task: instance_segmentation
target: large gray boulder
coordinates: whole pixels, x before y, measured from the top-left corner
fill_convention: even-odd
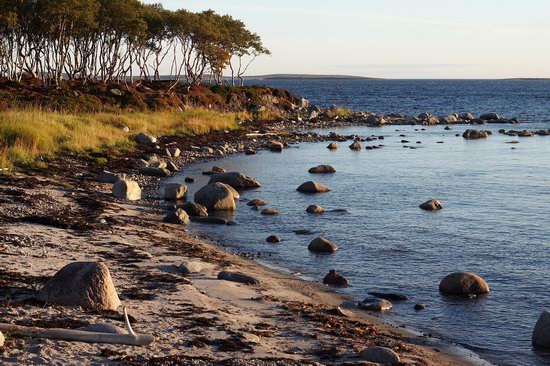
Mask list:
[[[232,211],[236,209],[236,205],[233,191],[224,183],[215,182],[217,183],[212,183],[205,186],[195,193],[194,200],[197,203],[206,207],[208,211]]]
[[[165,186],[164,191],[164,199],[166,200],[173,201],[183,199],[186,197],[188,189],[186,185],[177,183],[170,183]]]
[[[256,188],[261,186],[261,184],[253,178],[245,175],[239,172],[228,172],[226,173],[215,174],[210,178],[209,183],[221,182],[227,184],[236,189]]]
[[[330,191],[330,189],[326,186],[322,184],[311,181],[309,181],[304,183],[297,188],[298,191],[304,193],[321,193]]]
[[[544,311],[540,316],[538,320],[535,325],[532,335],[532,344],[537,347],[550,348],[550,312]]]
[[[137,182],[126,180],[119,180],[113,185],[112,192],[113,196],[120,199],[131,201],[136,201],[141,199],[141,190]]]
[[[135,141],[140,144],[147,145],[153,145],[157,143],[157,139],[155,136],[145,133],[140,133],[135,137]]]
[[[333,243],[329,240],[325,238],[321,237],[319,237],[314,239],[309,243],[308,248],[309,251],[320,253],[333,253],[337,251],[338,249],[337,245]]]
[[[476,295],[488,293],[490,289],[486,281],[476,274],[469,272],[456,272],[448,275],[440,282],[439,291],[444,294],[453,295]]]
[[[103,310],[116,310],[121,304],[112,280],[109,270],[105,264],[100,262],[75,262],[67,265],[60,270],[51,278],[46,283],[37,295],[37,300],[45,302],[68,306],[81,306],[86,309]]]
[[[394,351],[388,348],[376,346],[372,347],[368,347],[360,352],[360,358],[366,361],[380,364],[385,365],[396,365],[400,364],[400,358],[398,354]]]

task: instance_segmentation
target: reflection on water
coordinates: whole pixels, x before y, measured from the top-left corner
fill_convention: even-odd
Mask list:
[[[494,362],[509,365],[550,363],[548,358],[532,351],[530,341],[532,329],[541,311],[550,307],[550,293],[546,290],[550,279],[548,213],[550,209],[550,137],[523,138],[518,145],[505,144],[518,138],[499,135],[496,131],[504,126],[484,126],[496,132],[488,140],[468,141],[454,135],[468,127],[455,126],[453,131],[445,131],[442,126],[428,127],[426,131],[415,131],[415,126],[374,128],[355,127],[333,130],[343,134],[386,135],[383,149],[353,152],[343,142],[337,151],[326,150],[324,143],[302,144],[279,153],[262,152],[254,156],[230,156],[214,163],[231,171],[241,171],[258,179],[262,184],[262,188],[241,192],[242,199],[260,198],[279,211],[279,216],[267,217],[240,202],[234,218],[236,226],[210,226],[193,224],[192,229],[206,232],[237,250],[260,254],[261,260],[318,281],[333,267],[348,278],[353,287],[344,290],[360,299],[372,291],[388,291],[407,294],[412,300],[394,304],[394,310],[383,318],[429,332],[469,346]],[[459,270],[473,271],[487,280],[493,291],[487,295],[473,300],[442,297],[438,292],[439,281],[447,274]],[[314,255],[307,250],[308,243],[316,235],[327,236],[341,249],[333,255]],[[200,172],[211,169],[212,162],[188,167],[171,181],[183,181],[185,176],[193,175],[198,181],[190,186],[190,196],[209,180]],[[306,196],[295,189],[306,180],[314,180],[329,186],[332,192]],[[434,213],[421,211],[417,206],[431,197],[442,201],[444,210]],[[349,213],[306,214],[305,209],[312,203],[331,209],[347,208]],[[320,164],[331,164],[338,173],[327,175],[309,175],[308,168]],[[403,148],[399,134],[405,134],[417,149]],[[285,240],[278,244],[265,243],[265,238],[274,233]],[[413,310],[414,303],[427,303],[428,309],[420,312]],[[310,229],[314,235],[296,235],[293,230]]]

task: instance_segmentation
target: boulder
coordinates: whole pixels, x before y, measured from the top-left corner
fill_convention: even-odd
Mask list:
[[[443,208],[441,202],[435,199],[431,199],[419,205],[420,208],[427,211],[433,211],[440,210]]]
[[[267,208],[259,212],[263,215],[270,216],[274,216],[279,214],[277,210],[272,208]]]
[[[431,116],[426,120],[427,124],[432,125],[436,125],[440,123],[440,121],[438,117],[434,116]]]
[[[418,119],[423,120],[427,120],[430,116],[430,114],[425,112],[421,113],[417,116]]]
[[[266,242],[271,243],[278,243],[282,241],[281,238],[275,235],[270,235],[270,236],[266,238]]]
[[[474,119],[474,117],[472,113],[468,112],[465,113],[460,116],[461,118],[462,119],[466,121],[470,121]]]
[[[268,147],[269,149],[270,150],[274,152],[279,152],[283,151],[284,145],[283,143],[276,141],[272,141],[272,143],[271,141]]]
[[[338,145],[334,142],[330,143],[329,144],[327,147],[329,150],[334,150],[338,149]]]
[[[322,184],[311,181],[309,181],[304,183],[297,188],[297,191],[304,193],[321,193],[330,191],[330,189],[326,186]]]
[[[366,361],[380,364],[385,365],[397,365],[401,363],[399,355],[394,351],[388,348],[375,346],[364,349],[360,352],[360,358]]]
[[[157,177],[167,177],[171,175],[171,173],[168,169],[157,167],[142,167],[138,169],[138,172],[143,175]]]
[[[358,151],[362,148],[360,143],[358,141],[354,141],[350,146],[349,144],[349,148],[352,150]]]
[[[175,147],[169,147],[168,149],[167,147],[167,152],[173,157],[179,157],[181,154],[181,150],[179,148]]]
[[[218,279],[228,281],[246,284],[253,285],[258,284],[261,282],[260,281],[253,277],[240,272],[224,271],[223,271],[218,274]]]
[[[189,216],[186,211],[182,209],[178,209],[173,212],[168,213],[164,218],[163,221],[167,223],[182,225],[188,225],[190,222]]]
[[[208,183],[212,183],[219,182],[224,183],[236,189],[256,188],[261,186],[261,184],[253,178],[245,175],[239,172],[229,172],[225,173],[214,174],[210,179]]]
[[[164,192],[164,199],[166,200],[173,201],[183,199],[185,198],[187,194],[187,190],[188,190],[186,185],[177,183],[170,183],[165,185]]]
[[[535,325],[532,335],[532,344],[536,347],[546,348],[550,348],[550,312],[544,311],[540,316],[538,320]]]
[[[140,144],[147,145],[153,145],[157,143],[157,138],[149,134],[144,133],[140,133],[135,137],[135,141]]]
[[[488,137],[488,133],[486,131],[480,130],[467,129],[463,134],[463,138],[468,139],[479,139],[486,138]]]
[[[386,122],[386,120],[382,117],[375,115],[371,115],[366,118],[366,124],[373,126],[381,126],[385,124]]]
[[[181,206],[181,209],[185,211],[189,216],[194,217],[206,217],[208,216],[208,212],[206,207],[200,204],[193,202],[187,202]]]
[[[453,295],[476,295],[488,293],[490,289],[486,281],[476,274],[469,272],[456,272],[448,275],[440,282],[439,291],[444,294]]]
[[[320,253],[333,253],[337,251],[338,249],[337,245],[333,243],[329,240],[325,238],[321,237],[319,237],[314,239],[309,243],[308,248],[309,251]]]
[[[518,132],[518,137],[531,137],[535,136],[535,133],[532,131],[526,129]]]
[[[228,220],[222,218],[209,216],[205,217],[201,217],[193,216],[195,217],[191,217],[192,221],[202,223],[208,224],[223,225],[227,225],[229,224]]]
[[[2,333],[1,331],[0,333],[0,348],[4,346],[5,342],[5,338],[3,334]]]
[[[314,214],[318,214],[323,213],[326,211],[323,207],[316,205],[311,205],[307,207],[306,212]]]
[[[323,282],[323,284],[334,286],[348,286],[349,284],[347,278],[343,276],[335,270],[333,269],[329,271],[329,273],[324,277]]]
[[[122,178],[119,176],[113,173],[106,171],[101,171],[99,174],[98,181],[101,183],[115,183]]]
[[[240,198],[240,194],[231,186],[226,184],[224,185],[228,188],[232,195],[235,200],[241,199]]]
[[[372,311],[380,312],[387,311],[391,310],[393,306],[388,300],[375,298],[367,298],[362,301],[358,303],[358,307],[365,310]]]
[[[232,211],[236,209],[234,194],[228,186],[222,183],[217,182],[217,183],[208,184],[196,192],[194,196],[194,201],[206,207],[208,211]]]
[[[194,274],[200,273],[204,268],[201,262],[195,261],[183,261],[179,266],[178,268],[179,272],[185,275]]]
[[[320,165],[311,168],[307,171],[311,174],[324,174],[335,173],[336,171],[332,166],[328,165]]]
[[[499,120],[501,119],[499,115],[496,113],[486,113],[488,114],[484,114],[479,117],[480,120],[488,121],[491,120]]]
[[[36,298],[40,301],[67,306],[82,306],[83,308],[97,310],[116,310],[121,304],[112,280],[109,270],[105,264],[100,262],[74,262],[65,266],[49,279],[39,292]]]
[[[252,199],[254,200],[250,200],[247,204],[247,206],[253,206],[258,207],[265,206],[266,204],[266,202],[260,199]]]
[[[137,182],[126,180],[118,180],[113,186],[112,190],[112,194],[115,198],[131,201],[136,201],[141,199],[141,190]]]
[[[449,124],[452,123],[456,123],[458,120],[456,116],[452,115],[450,115],[443,117],[441,120],[445,123]]]

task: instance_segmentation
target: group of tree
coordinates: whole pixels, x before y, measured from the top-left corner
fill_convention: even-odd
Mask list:
[[[160,4],[148,5],[136,0],[0,0],[0,76],[13,80],[20,80],[25,76],[40,78],[48,85],[59,85],[62,79],[89,81],[104,81],[129,82],[137,80],[159,80],[162,72],[170,74],[176,82],[181,80],[191,84],[198,84],[206,81],[222,83],[224,72],[230,72],[233,86],[238,79],[242,85],[243,76],[250,64],[258,55],[269,54],[258,35],[248,30],[243,22],[228,15],[220,15],[211,10],[197,13],[181,9],[176,11],[164,9]]]

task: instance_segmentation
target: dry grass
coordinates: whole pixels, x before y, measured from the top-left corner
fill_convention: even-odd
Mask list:
[[[333,106],[326,111],[326,115],[330,118],[340,117],[344,117],[348,116],[352,114],[352,112],[349,108],[338,106]]]
[[[158,135],[193,134],[205,133],[215,130],[237,128],[239,120],[248,116],[235,113],[223,113],[200,109],[193,109],[184,111],[100,113],[76,114],[43,111],[38,109],[0,111],[0,169],[37,164],[39,157],[52,156],[60,152],[68,151],[77,153],[109,147],[131,148],[133,144],[132,139],[136,133],[147,132]],[[122,130],[123,125],[129,127],[131,132],[127,133]]]

